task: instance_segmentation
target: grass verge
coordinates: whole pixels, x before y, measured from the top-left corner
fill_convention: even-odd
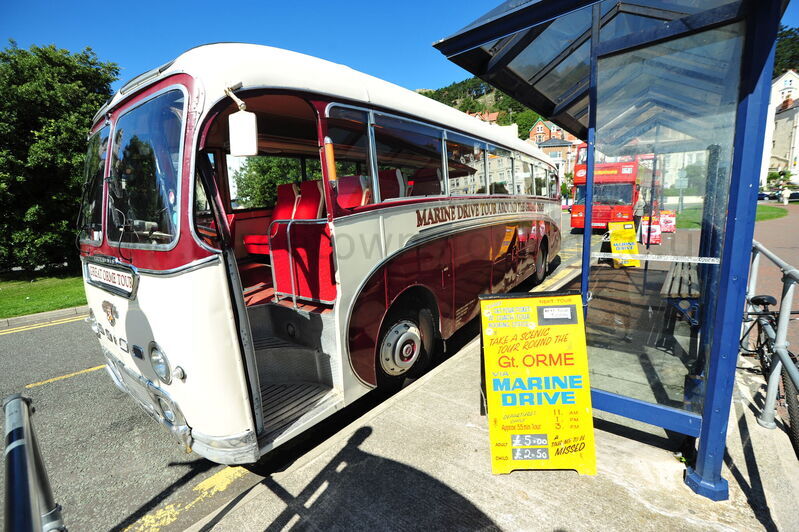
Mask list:
[[[6,318],[48,311],[85,305],[86,301],[82,278],[78,276],[57,275],[53,276],[39,276],[25,273],[12,272],[0,274],[0,318]]]
[[[685,209],[677,215],[676,227],[686,229],[697,229],[701,227],[702,213],[703,209],[700,205],[696,207],[689,207]],[[784,217],[788,214],[786,209],[779,207],[764,205],[757,205],[756,218],[756,222]]]

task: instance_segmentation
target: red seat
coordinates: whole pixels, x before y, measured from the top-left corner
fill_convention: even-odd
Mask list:
[[[378,178],[380,189],[380,195],[381,201],[394,198],[405,197],[408,191],[401,172],[399,169],[390,169],[386,170],[380,170],[378,173]]]
[[[331,239],[328,226],[324,224],[292,224],[289,231],[288,224],[281,224],[280,230],[272,240],[272,261],[275,279],[275,291],[278,295],[290,297],[294,294],[300,299],[332,303],[336,296]],[[321,181],[304,181],[300,187],[300,197],[293,219],[298,220],[309,220],[323,218],[324,206]],[[291,243],[291,255],[289,256],[288,235]]]
[[[415,196],[419,196],[438,195],[442,194],[440,171],[438,168],[421,168],[414,173],[411,195]]]
[[[317,219],[322,217],[324,210],[324,205],[322,191],[322,181],[303,181],[300,186],[300,197],[292,219]]]
[[[366,182],[367,176],[354,175],[350,176],[343,176],[338,178],[336,190],[337,190],[336,201],[339,206],[346,209],[350,209],[365,205],[371,202],[371,192]]]
[[[285,219],[289,219],[293,218],[299,200],[297,185],[290,183],[278,185],[276,203],[272,211],[271,221]],[[269,255],[270,251],[268,234],[252,234],[243,236],[243,243],[248,253],[256,255]],[[278,225],[272,225],[273,239],[278,229]]]

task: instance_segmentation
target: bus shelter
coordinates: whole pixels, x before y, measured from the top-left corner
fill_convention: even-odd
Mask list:
[[[453,35],[433,45],[447,58],[540,113],[567,131],[588,142],[586,186],[584,227],[590,228],[601,207],[613,213],[614,193],[602,190],[593,163],[620,160],[637,162],[634,198],[640,198],[643,221],[637,232],[639,266],[615,267],[591,230],[583,231],[580,287],[583,295],[594,408],[650,424],[699,440],[684,480],[695,492],[717,501],[728,498],[728,485],[721,473],[733,389],[755,211],[776,34],[784,3],[776,0],[637,0],[633,2],[570,0],[509,0]],[[672,215],[674,224],[657,225]],[[616,202],[631,202],[620,193]]]

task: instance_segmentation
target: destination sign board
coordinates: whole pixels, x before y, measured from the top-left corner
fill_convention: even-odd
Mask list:
[[[519,469],[573,469],[582,474],[593,475],[596,470],[593,424],[581,296],[577,293],[551,293],[490,295],[480,297],[485,386],[493,474],[503,474]]]

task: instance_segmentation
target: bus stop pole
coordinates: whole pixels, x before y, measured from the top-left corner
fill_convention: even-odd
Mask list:
[[[780,17],[780,0],[771,0],[761,3],[750,2],[750,12],[745,20],[746,28],[741,64],[741,79],[736,117],[731,182],[721,261],[720,281],[712,327],[712,346],[706,373],[706,389],[696,463],[686,471],[685,481],[695,492],[713,500],[724,500],[728,498],[728,484],[721,474],[738,354],[738,337],[745,294],[754,227],[756,199],[758,187],[766,119],[770,94],[776,35]]]
[[[595,156],[595,147],[597,107],[597,47],[599,40],[600,21],[601,15],[599,3],[592,6],[592,28],[590,42],[589,107],[586,171],[586,179],[582,260],[581,281],[581,291],[583,303],[584,316],[587,317],[589,297],[589,280],[591,257],[593,194]]]
[[[55,502],[30,418],[32,410],[31,400],[19,394],[13,394],[3,399],[3,407],[5,418],[4,456],[5,466],[5,506],[4,529],[25,532],[45,532],[55,530],[65,530],[62,519],[60,506]]]

